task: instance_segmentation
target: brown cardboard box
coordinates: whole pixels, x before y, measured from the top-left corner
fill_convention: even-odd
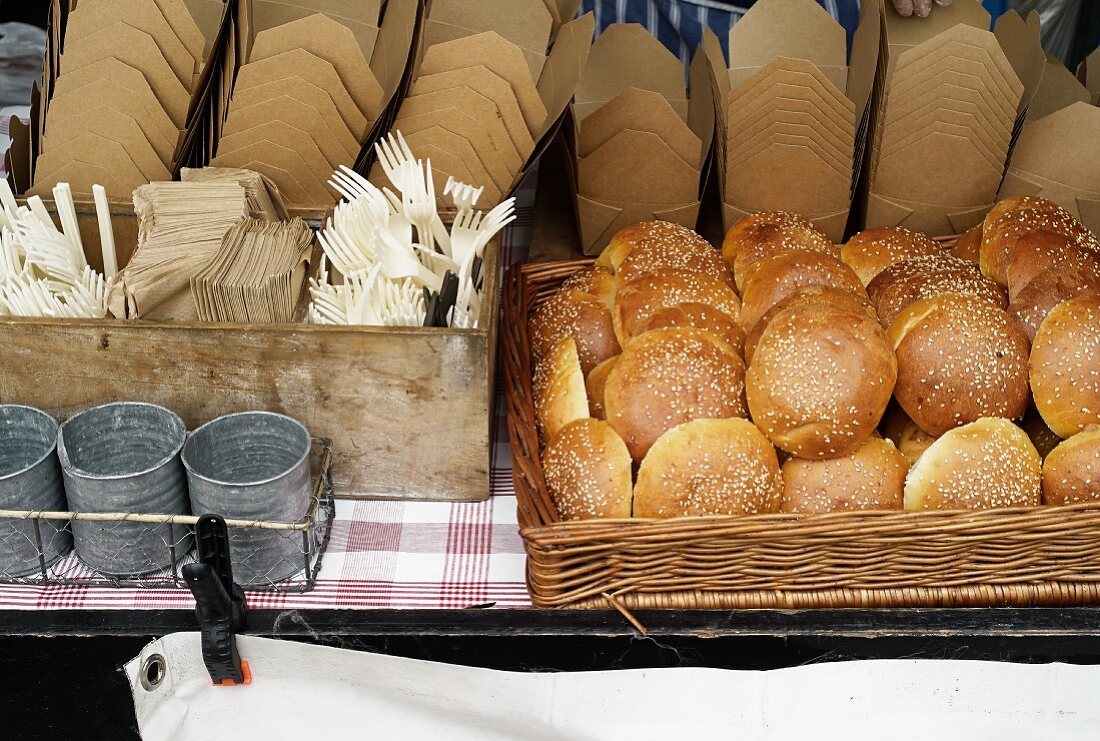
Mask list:
[[[1091,103],[1091,92],[1056,58],[1048,56],[1043,66],[1042,76],[1026,113],[1026,121],[1034,121],[1078,102]]]
[[[1043,73],[1036,15],[1025,21],[1013,12],[1000,18],[995,32],[988,32],[990,17],[978,3],[958,3],[936,10],[929,19],[903,18],[887,3],[883,8],[880,73],[861,193],[864,227],[901,225],[931,234],[956,234],[978,223],[994,202],[1013,143]]]
[[[1020,195],[1037,195],[1051,200],[1066,208],[1095,233],[1100,233],[1100,108],[1085,102],[1076,102],[1067,107],[1025,124],[1018,140],[998,198]]]
[[[339,166],[353,166],[399,92],[412,47],[420,10],[418,0],[402,0],[354,2],[350,0],[242,0],[237,42],[241,64],[234,83],[227,114],[211,164],[256,169],[275,183],[296,213],[319,218],[335,203],[336,194],[326,183]]]
[[[704,42],[716,112],[715,160],[726,228],[748,213],[765,210],[787,210],[804,214],[832,239],[840,242],[847,222],[864,145],[868,107],[879,60],[880,19],[876,4],[866,1],[848,65],[844,30],[813,0],[760,0],[729,32],[730,59],[727,67],[717,37],[706,30]]]
[[[685,84],[682,62],[639,24],[614,24],[605,29],[593,46],[574,97],[568,143],[573,163],[573,186],[581,245],[586,254],[598,254],[616,231],[635,222],[656,219],[672,221],[693,229],[697,220],[703,180],[701,176],[713,133],[713,106],[704,55],[698,51],[691,67],[691,97]]]
[[[105,184],[113,204],[130,203],[130,191],[146,182],[174,177],[184,162],[205,157],[192,151],[200,131],[210,125],[209,118],[219,116],[215,82],[222,72],[222,54],[231,26],[231,15],[223,0],[185,0],[168,4],[151,0],[84,0],[83,2],[52,2],[42,87],[32,107],[33,127],[16,131],[14,166],[10,179],[20,193],[47,195],[58,182],[69,181],[78,201],[89,199],[92,183]]]
[[[487,3],[470,0],[432,0],[417,53],[417,66],[407,94],[387,128],[401,131],[416,157],[431,157],[440,209],[450,209],[441,193],[448,176],[485,189],[477,206],[488,209],[507,197],[516,188],[549,140],[573,94],[590,47],[594,24],[591,14],[562,24],[575,11],[577,2],[552,0],[510,0],[504,3]],[[362,168],[376,184],[385,184],[382,168],[367,157]]]

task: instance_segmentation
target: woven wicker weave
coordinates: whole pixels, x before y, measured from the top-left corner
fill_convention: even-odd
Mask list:
[[[506,282],[503,350],[509,431],[521,534],[526,548],[528,588],[536,607],[699,608],[752,608],[1075,605],[1100,603],[1100,502],[1064,506],[952,512],[843,512],[806,516],[777,514],[737,517],[696,517],[662,520],[634,519],[561,522],[546,487],[540,463],[531,384],[532,369],[526,321],[533,308],[579,268],[592,264],[590,260],[513,267]]]

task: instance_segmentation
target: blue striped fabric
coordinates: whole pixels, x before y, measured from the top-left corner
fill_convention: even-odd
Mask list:
[[[611,23],[641,23],[686,64],[690,62],[691,54],[701,41],[703,26],[709,26],[722,42],[723,49],[728,55],[727,38],[730,27],[751,7],[752,2],[729,3],[716,0],[583,0],[581,12],[594,12],[597,35]],[[859,0],[816,0],[845,27],[850,38],[859,21]]]

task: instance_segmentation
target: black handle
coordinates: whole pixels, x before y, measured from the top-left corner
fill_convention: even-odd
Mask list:
[[[195,528],[197,562],[182,567],[182,575],[196,602],[196,614],[200,627],[203,659],[213,682],[217,684],[247,684],[250,680],[247,664],[242,664],[235,642],[235,632],[245,627],[246,606],[243,589],[233,582],[228,532],[224,519],[216,515],[204,515],[199,518]]]
[[[244,683],[245,677],[234,638],[233,607],[230,597],[214,569],[208,563],[191,563],[182,568],[183,578],[196,599],[196,613],[201,629],[201,645],[204,662],[214,684],[221,684],[228,680],[233,683]]]

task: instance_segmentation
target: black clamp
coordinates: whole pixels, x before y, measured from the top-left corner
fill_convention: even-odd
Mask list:
[[[196,615],[200,625],[203,659],[214,685],[246,685],[251,683],[251,675],[247,662],[241,660],[236,647],[235,633],[246,627],[246,605],[243,589],[233,581],[227,528],[224,519],[216,515],[202,515],[196,524],[195,531],[197,562],[183,566],[182,575],[196,602]]]

